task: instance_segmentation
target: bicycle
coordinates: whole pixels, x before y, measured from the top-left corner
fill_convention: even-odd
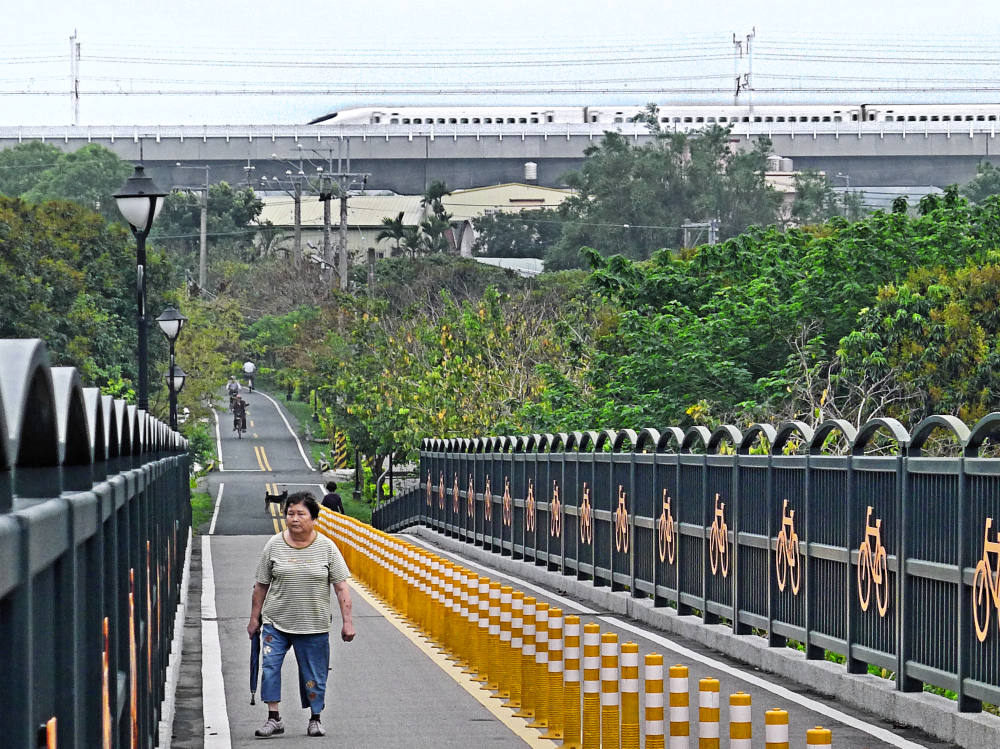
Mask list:
[[[245,414],[234,413],[234,429],[237,433],[238,439],[242,439],[242,435],[246,430],[246,419]]]
[[[724,518],[725,503],[719,503],[719,494],[715,493],[715,509],[713,522],[710,531],[710,560],[712,572],[714,576],[720,567],[723,578],[728,577],[728,527]]]
[[[483,499],[484,503],[484,518],[486,522],[492,523],[492,506],[493,500],[491,490],[491,481],[490,476],[487,476],[485,480],[484,493]]]
[[[473,474],[470,472],[467,494],[467,515],[470,519],[474,516],[474,509],[475,491],[474,487]]]
[[[794,528],[795,510],[786,511],[789,503],[788,499],[784,499],[782,510],[782,526],[777,537],[775,564],[779,591],[784,591],[789,573],[793,596],[798,594],[801,578],[801,566],[800,561],[799,538]]]
[[[993,524],[993,518],[985,518],[984,541],[982,557],[977,564],[974,575],[972,588],[974,617],[977,639],[981,642],[985,641],[990,621],[990,604],[997,609],[1000,617],[1000,564],[995,570],[990,560],[990,554],[995,554],[1000,562],[1000,540],[989,541],[989,533]]]
[[[664,488],[662,498],[662,508],[658,523],[658,537],[659,557],[661,562],[669,560],[669,564],[673,564],[675,555],[675,526],[671,508],[671,499],[667,494],[667,490]]]
[[[535,503],[533,481],[529,479],[528,490],[525,505],[525,532],[535,532]]]
[[[884,617],[888,607],[889,597],[887,566],[887,553],[881,538],[881,519],[876,519],[874,525],[870,522],[874,507],[868,505],[865,523],[865,538],[859,548],[857,575],[859,601],[862,611],[867,611],[870,604],[872,584],[876,585],[876,601],[879,614]]]
[[[559,494],[559,489],[557,481],[553,480],[552,499],[550,503],[550,535],[559,538],[561,534],[562,517],[561,512],[561,502]]]
[[[616,550],[627,554],[629,545],[629,539],[628,516],[626,505],[626,494],[622,485],[619,485],[618,494],[618,504],[614,514],[615,520],[615,531],[616,535],[615,540]]]
[[[431,508],[432,504],[432,481],[431,472],[429,468],[427,472],[426,483],[426,506]]]
[[[458,475],[456,470],[453,477],[452,498],[452,512],[457,515],[459,512],[459,504],[460,500],[459,495],[459,488]]]
[[[590,500],[590,490],[585,481],[583,487],[583,500],[581,504],[579,517],[580,519],[580,540],[582,543],[589,544],[593,542],[593,534],[592,511]]]
[[[440,471],[439,475],[438,494],[438,506],[439,510],[444,510],[445,506],[445,493],[444,472]]]
[[[504,493],[502,497],[502,520],[504,525],[509,527],[512,523],[512,502],[510,492],[510,482],[509,477],[506,477]]]

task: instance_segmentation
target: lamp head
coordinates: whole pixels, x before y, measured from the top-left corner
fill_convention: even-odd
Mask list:
[[[182,328],[188,319],[182,315],[174,307],[167,307],[156,320],[161,330],[168,340],[172,342],[176,341]]]
[[[184,386],[187,375],[180,366],[175,364],[173,368],[174,372],[173,379],[171,383],[170,371],[168,370],[164,377],[168,384],[168,388],[172,387],[173,393],[180,393]]]
[[[135,166],[134,172],[114,196],[120,212],[136,233],[146,234],[162,207],[166,195],[154,182],[151,177],[145,175],[143,165],[139,164]]]

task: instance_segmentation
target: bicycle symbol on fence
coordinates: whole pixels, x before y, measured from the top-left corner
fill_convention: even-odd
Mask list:
[[[504,493],[502,497],[502,520],[503,524],[509,527],[512,523],[512,503],[510,493],[510,481],[509,477],[505,477],[505,484]]]
[[[457,471],[453,475],[453,485],[452,490],[453,494],[452,499],[452,507],[453,513],[457,514],[459,510],[459,487]]]
[[[431,471],[428,467],[426,481],[426,505],[431,508],[432,505],[432,484]]]
[[[550,535],[559,538],[561,534],[562,517],[561,516],[561,503],[559,493],[559,489],[557,481],[553,480],[552,498],[550,504]]]
[[[629,546],[629,538],[628,515],[626,504],[626,493],[621,485],[619,485],[618,494],[618,503],[614,514],[615,520],[615,529],[616,535],[615,540],[616,550],[627,554]]]
[[[439,476],[438,495],[438,505],[439,509],[443,510],[445,506],[445,490],[444,473],[445,472],[441,471]]]
[[[972,588],[973,596],[973,608],[977,638],[981,642],[985,641],[990,621],[991,608],[996,608],[1000,618],[1000,564],[995,569],[990,560],[990,554],[996,555],[1000,563],[1000,540],[989,541],[989,534],[993,524],[993,517],[987,517],[985,522],[983,552],[982,557],[977,564],[974,575]]]
[[[799,543],[799,538],[794,528],[794,522],[795,510],[788,510],[789,500],[784,498],[782,509],[782,526],[777,538],[775,561],[776,573],[779,591],[784,591],[789,573],[793,596],[798,594],[801,578],[801,569]]]
[[[882,543],[881,532],[882,519],[876,518],[872,525],[873,506],[867,506],[865,538],[859,548],[858,557],[857,577],[859,602],[862,610],[867,612],[871,601],[871,587],[875,585],[877,609],[881,617],[885,616],[889,601],[889,585],[887,569],[887,552]]]
[[[487,522],[492,522],[492,504],[491,481],[490,476],[487,475],[485,479],[484,492],[484,517]]]
[[[473,474],[469,473],[469,478],[467,494],[467,516],[471,519],[474,515],[474,509],[475,491],[474,487]]]
[[[710,530],[710,563],[713,576],[721,568],[721,573],[724,578],[728,576],[728,527],[724,518],[725,503],[719,503],[719,496],[716,492],[714,518]]]
[[[667,490],[664,488],[662,498],[662,508],[658,523],[658,535],[659,557],[661,562],[669,560],[669,564],[673,564],[675,555],[675,526],[671,508],[671,499],[667,494]]]
[[[580,542],[587,544],[592,543],[593,537],[593,528],[592,509],[590,499],[590,489],[585,481],[583,487],[583,499],[580,508]]]
[[[534,495],[533,480],[529,479],[528,484],[527,498],[525,504],[525,532],[534,532],[535,528],[535,500]]]

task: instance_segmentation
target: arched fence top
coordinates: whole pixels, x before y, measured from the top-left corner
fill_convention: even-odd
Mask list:
[[[502,441],[500,447],[500,451],[504,453],[509,453],[514,451],[518,437],[511,435],[509,435],[502,438]]]
[[[535,435],[524,435],[516,438],[514,452],[521,453],[533,451],[535,446]]]
[[[879,417],[868,421],[859,429],[851,448],[852,454],[857,455],[863,455],[865,449],[879,431],[887,431],[899,447],[900,452],[904,452],[910,443],[910,435],[898,420],[890,417],[883,418]]]
[[[843,436],[849,446],[853,445],[857,438],[857,431],[852,424],[842,419],[830,419],[824,421],[818,425],[813,435],[809,448],[810,454],[819,455],[822,451],[824,445],[829,437],[836,432],[840,432]]]
[[[772,454],[780,454],[793,438],[798,434],[801,438],[801,444],[811,445],[814,435],[814,430],[807,423],[797,420],[790,420],[779,425],[774,439],[772,442]]]
[[[574,431],[569,434],[565,444],[565,450],[569,452],[574,450],[578,450],[583,438],[583,432],[579,431]]]
[[[117,458],[121,453],[120,424],[116,417],[116,403],[112,396],[103,394],[100,398],[102,406],[102,413],[104,421],[104,429],[106,445],[106,455],[108,459]]]
[[[471,446],[471,452],[478,454],[483,453],[485,446],[485,439],[478,437],[472,439]]]
[[[555,434],[550,433],[545,436],[548,438],[547,447],[549,452],[556,452],[561,449],[565,449],[565,445],[568,439],[568,434],[563,432]]]
[[[720,447],[723,443],[728,442],[732,445],[734,449],[738,448],[742,440],[742,434],[738,428],[732,425],[720,425],[710,436],[706,444],[706,448],[707,452],[712,453],[718,452]]]
[[[655,452],[661,436],[658,430],[651,428],[644,428],[638,433],[635,444],[635,448],[636,452],[645,452],[648,447]]]
[[[613,449],[616,442],[617,436],[616,430],[610,429],[604,429],[599,432],[594,445],[594,451],[599,452],[604,450],[606,445]]]
[[[77,369],[71,367],[55,367],[51,369],[59,444],[59,462],[63,465],[85,465],[91,463],[94,455],[82,385]]]
[[[770,424],[755,423],[744,434],[737,449],[739,454],[746,455],[757,439],[761,437],[767,440],[769,446],[773,446],[777,435],[777,430]]]
[[[105,420],[103,410],[103,400],[98,388],[84,388],[83,393],[88,425],[90,443],[92,448],[93,459],[95,463],[107,461],[107,439],[105,429]],[[172,447],[176,448],[178,444],[174,443]]]
[[[132,450],[133,440],[132,436],[133,426],[129,417],[127,404],[124,400],[115,398],[114,401],[114,418],[118,425],[119,457],[132,456]]]
[[[0,394],[4,407],[3,416],[6,422],[6,461],[12,465],[38,467],[59,465],[59,441],[53,388],[47,352],[41,339],[19,340],[0,340]]]
[[[618,431],[612,446],[613,451],[618,452],[635,452],[638,441],[638,435],[633,429],[623,429]]]
[[[910,438],[910,443],[907,450],[907,454],[914,457],[918,457],[931,434],[938,429],[950,431],[957,440],[963,453],[970,435],[970,430],[966,424],[953,415],[931,415],[920,421],[914,428]]]
[[[579,452],[583,452],[589,450],[593,452],[596,448],[598,437],[598,432],[591,430],[580,432],[573,434],[579,434],[580,438],[577,444],[577,448]]]
[[[966,456],[973,457],[977,455],[980,449],[987,440],[995,440],[995,436],[1000,432],[1000,412],[993,412],[980,419],[972,428],[966,444]]]
[[[681,446],[681,452],[691,452],[696,444],[700,443],[706,450],[711,437],[711,433],[706,426],[691,426],[685,431]]]
[[[673,451],[678,452],[681,450],[685,436],[683,430],[678,427],[667,427],[660,435],[656,445],[656,452],[666,452],[673,442]]]

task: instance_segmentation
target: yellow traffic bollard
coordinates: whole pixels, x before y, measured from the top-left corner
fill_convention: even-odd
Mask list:
[[[601,636],[599,624],[589,623],[584,626],[583,643],[583,692],[582,715],[582,741],[583,749],[600,749],[601,733],[601,719],[600,700]]]
[[[729,715],[730,723],[729,729],[730,737],[730,749],[751,749],[752,730],[751,713],[751,698],[749,694],[740,692],[731,695]]]
[[[509,663],[511,658],[510,648],[511,634],[512,602],[513,590],[511,586],[503,586],[501,590],[499,620],[498,663],[498,672],[497,676],[498,690],[494,696],[500,699],[507,700],[511,696]]]
[[[620,749],[620,720],[618,635],[614,633],[602,633],[601,638],[601,734],[602,738],[601,749]]]
[[[522,665],[524,592],[515,590],[512,595],[510,628],[511,632],[509,657],[507,661],[510,696],[504,705],[511,708],[520,708],[522,703]]]
[[[564,709],[565,713],[564,730],[564,739],[560,749],[581,749],[581,632],[579,616],[570,615],[565,618],[564,631]]]
[[[807,730],[807,736],[806,747],[832,747],[832,734],[831,730],[816,726],[815,728]]]
[[[563,636],[563,611],[557,608],[550,608],[548,614],[548,652],[547,675],[549,719],[546,733],[542,733],[542,738],[554,740],[563,739],[564,717]]]
[[[713,678],[704,678],[699,681],[699,749],[720,749],[720,682]]]
[[[639,710],[639,681],[638,677],[639,667],[638,645],[633,642],[622,643],[620,660],[621,674],[620,686],[621,716],[621,749],[640,749]]]
[[[659,654],[646,654],[645,659],[645,701],[644,710],[646,741],[645,745],[646,749],[664,749],[665,745],[664,726],[664,684],[663,657]]]
[[[548,626],[549,604],[539,601],[536,605],[535,618],[535,658],[532,670],[533,691],[535,712],[534,720],[527,725],[534,728],[547,728],[549,717],[549,694],[547,673],[548,655]]]
[[[513,716],[524,718],[533,718],[535,714],[536,698],[535,700],[536,688],[534,681],[534,659],[536,646],[535,642],[536,626],[535,618],[536,610],[536,598],[528,596],[524,598],[522,635],[523,639],[521,653],[521,707]]]
[[[687,749],[690,732],[689,693],[688,668],[682,665],[674,665],[669,668],[669,732],[670,738],[669,745],[670,749]]]
[[[788,715],[787,711],[779,709],[773,709],[765,712],[765,743],[766,749],[789,749],[788,728]]]

